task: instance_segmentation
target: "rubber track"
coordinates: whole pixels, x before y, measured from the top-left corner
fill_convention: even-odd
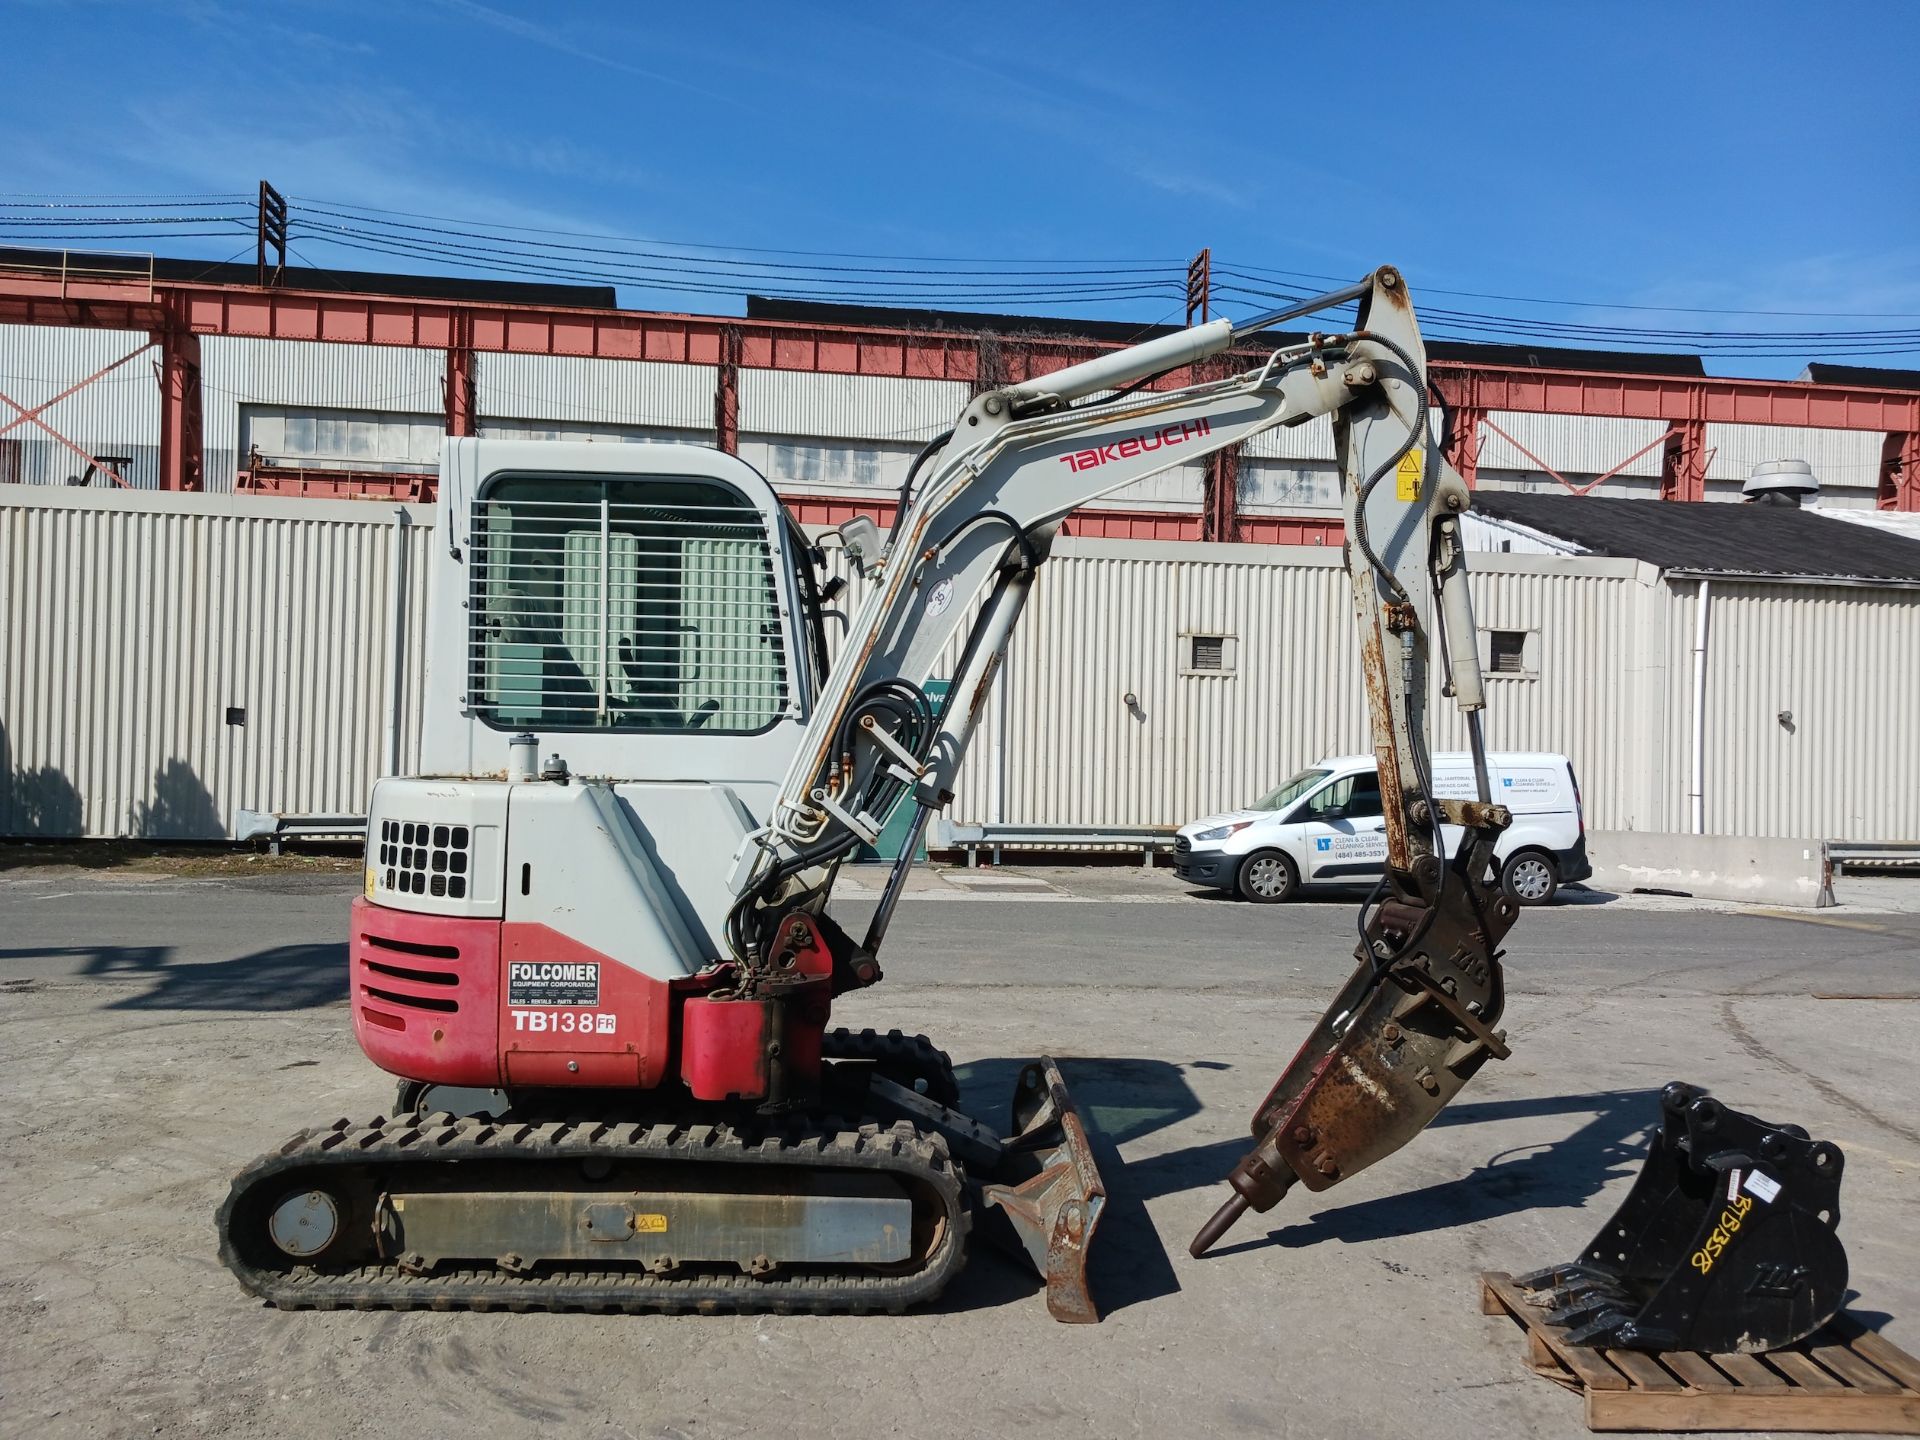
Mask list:
[[[969,1222],[960,1176],[942,1142],[904,1123],[751,1135],[728,1126],[581,1122],[526,1123],[439,1114],[355,1124],[343,1119],[327,1130],[305,1130],[237,1175],[217,1218],[221,1257],[248,1291],[286,1309],[393,1309],[627,1312],[896,1313],[938,1294],[962,1267]],[[234,1210],[246,1193],[283,1177],[348,1166],[441,1165],[486,1161],[580,1162],[591,1158],[875,1172],[908,1176],[938,1195],[946,1210],[942,1235],[924,1267],[911,1274],[822,1276],[818,1271],[789,1277],[702,1273],[682,1278],[625,1270],[568,1270],[519,1275],[487,1266],[409,1274],[388,1263],[329,1273],[302,1266],[282,1272],[249,1265],[238,1253],[230,1233]]]
[[[928,1083],[927,1097],[937,1103],[952,1108],[958,1108],[959,1092],[950,1057],[923,1034],[909,1037],[897,1028],[883,1034],[871,1028],[856,1031],[841,1026],[823,1036],[823,1057],[829,1060],[871,1061],[879,1065],[892,1065],[925,1077]]]

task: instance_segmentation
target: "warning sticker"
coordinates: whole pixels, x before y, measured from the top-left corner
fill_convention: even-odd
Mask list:
[[[1419,501],[1422,477],[1422,453],[1417,449],[1410,452],[1399,461],[1396,472],[1396,484],[1397,498],[1405,503]]]
[[[634,1230],[638,1233],[666,1233],[668,1228],[667,1218],[664,1214],[654,1213],[636,1213],[633,1218]]]
[[[600,967],[598,962],[512,962],[509,966],[509,1004],[516,1005],[573,1006],[598,1006],[600,990]]]
[[[1759,1171],[1755,1170],[1748,1174],[1742,1188],[1765,1203],[1771,1204],[1783,1188],[1779,1182]]]

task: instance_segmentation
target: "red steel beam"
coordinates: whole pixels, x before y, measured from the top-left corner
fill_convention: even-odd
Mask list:
[[[1885,432],[1910,430],[1920,415],[1920,393],[1805,382],[1716,377],[1684,377],[1497,368],[1433,361],[1433,378],[1450,406],[1587,416],[1810,427]]]
[[[982,342],[972,333],[627,311],[525,306],[213,285],[59,277],[36,272],[0,272],[0,322],[156,331],[178,325],[195,334],[418,347],[720,365],[727,330],[739,330],[741,366],[802,372],[936,379],[974,384],[980,377]],[[1502,410],[1658,420],[1673,423],[1715,422],[1814,427],[1906,434],[1920,433],[1920,393],[1793,381],[1559,371],[1435,361],[1432,376],[1450,405],[1464,411]],[[1107,342],[1024,338],[991,348],[1005,384],[1116,348]]]
[[[445,408],[449,434],[473,434],[477,428],[474,373],[478,351],[715,365],[718,373],[715,402],[716,441],[725,451],[737,449],[739,368],[949,380],[974,390],[1022,380],[1118,347],[1108,343],[644,312],[441,301],[427,299],[0,271],[0,322],[147,331],[162,348],[161,482],[164,489],[199,489],[203,485],[198,337],[208,335],[432,348],[447,352]],[[1434,361],[1432,377],[1456,417],[1451,457],[1471,486],[1476,478],[1479,420],[1493,410],[1659,420],[1672,426],[1664,451],[1662,497],[1690,501],[1704,496],[1707,422],[1859,429],[1888,435],[1878,503],[1887,508],[1919,509],[1920,393],[1801,382],[1541,370]],[[1193,527],[1209,538],[1232,539],[1242,519],[1235,513],[1233,456],[1210,464],[1206,502]],[[1111,512],[1081,512],[1079,533],[1186,532],[1188,519],[1171,513],[1122,522],[1086,518]],[[1321,544],[1327,533],[1304,521],[1298,528]],[[1248,525],[1246,539],[1275,529]],[[1184,371],[1161,383],[1183,383]]]

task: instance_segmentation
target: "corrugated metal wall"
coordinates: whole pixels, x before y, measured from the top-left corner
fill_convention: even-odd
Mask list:
[[[575,357],[483,353],[476,357],[476,402],[479,416],[569,420],[669,429],[694,429],[710,435],[714,424],[715,366]]]
[[[246,405],[434,415],[442,411],[443,352],[392,347],[211,337],[202,342],[207,485],[216,492],[229,490],[246,442],[241,412]],[[483,353],[475,364],[478,413],[487,420],[550,421],[711,434],[716,373],[712,366]],[[813,374],[747,369],[741,374],[741,427],[774,444],[872,445],[890,465],[895,447],[911,448],[949,424],[968,401],[968,386],[953,381],[881,376]],[[1714,498],[1732,497],[1757,461],[1786,458],[1807,459],[1836,503],[1870,503],[1878,475],[1880,436],[1858,432],[1716,424],[1707,427]],[[151,363],[143,357],[51,410],[49,421],[95,452],[130,454],[135,485],[157,483],[158,396]],[[0,387],[27,405],[46,398],[144,342],[144,334],[0,325]],[[1493,420],[1560,473],[1579,479],[1604,474],[1664,431],[1659,422],[1495,411]],[[1332,503],[1317,469],[1333,458],[1330,421],[1323,419],[1256,437],[1246,448],[1241,499],[1252,509],[1318,507]],[[20,477],[34,483],[64,483],[74,457],[42,434],[23,427],[0,441],[19,440]],[[1185,467],[1121,493],[1115,503],[1191,509],[1200,503],[1199,467]],[[1480,466],[1486,484],[1497,487],[1541,480],[1538,465],[1492,430],[1483,430]],[[1629,464],[1599,494],[1646,494],[1655,486],[1662,461],[1657,447]],[[410,453],[365,457],[365,463],[419,463]],[[0,452],[0,478],[15,462]]]
[[[1812,428],[1711,423],[1706,427],[1709,452],[1708,479],[1745,482],[1756,464],[1770,460],[1807,460],[1824,489],[1874,489],[1877,485],[1883,437],[1878,433]]]
[[[138,356],[48,409],[43,417],[54,429],[92,453],[133,457],[122,477],[139,489],[158,485],[159,394],[152,352]],[[0,389],[23,407],[36,408],[75,383],[147,344],[149,337],[143,332],[0,325]],[[35,424],[16,425],[0,438],[0,479],[16,478],[22,483],[60,485],[85,470],[85,462]],[[13,409],[0,406],[0,425],[19,418]]]
[[[241,439],[241,408],[250,404],[439,414],[443,407],[444,352],[397,347],[210,336],[201,342],[206,489],[213,493],[232,492],[237,465],[244,452]]]
[[[209,838],[227,834],[236,808],[362,813],[373,778],[384,768],[393,698],[392,506],[57,490],[11,495],[0,506],[0,680],[0,834]],[[410,506],[406,574],[406,662],[424,654],[425,581],[432,511]],[[402,766],[411,765],[419,728],[418,674],[409,667],[401,691]],[[229,723],[229,707],[245,711],[244,723]]]
[[[1710,833],[1920,841],[1920,748],[1914,742],[1914,717],[1920,714],[1920,592],[1845,586],[1767,585],[1717,581],[1711,583],[1706,697],[1705,830]],[[1676,580],[1666,626],[1670,703],[1665,745],[1671,776],[1661,828],[1686,830],[1692,722],[1692,664],[1698,584]]]
[[[1622,476],[1659,477],[1662,465],[1660,441],[1670,427],[1659,421],[1494,411],[1491,420],[1535,455],[1561,473],[1571,476],[1595,476],[1607,473],[1647,445],[1654,447],[1621,469]],[[1483,426],[1479,462],[1482,469],[1537,473],[1539,467],[1499,432]]]
[[[1348,584],[1337,556],[1324,550],[1063,540],[1042,574],[1007,666],[1009,733],[1000,740],[997,703],[971,753],[951,817],[958,822],[1103,826],[1171,825],[1242,805],[1316,758],[1370,748]],[[1589,558],[1571,562],[1522,556],[1476,556],[1473,589],[1481,627],[1534,631],[1540,638],[1536,673],[1490,680],[1489,743],[1500,749],[1539,749],[1569,753],[1586,789],[1591,823],[1617,828],[1646,824],[1647,713],[1659,713],[1662,656],[1643,654],[1651,634],[1644,623],[1655,572],[1632,562]],[[1182,637],[1195,632],[1233,636],[1238,654],[1233,674],[1182,674]],[[1453,706],[1441,700],[1437,672],[1431,706],[1437,748],[1465,749],[1465,730]],[[1005,803],[994,813],[995,743],[1006,745]]]
[[[20,488],[0,498],[0,834],[221,836],[238,808],[359,811],[387,751],[393,663],[390,581],[395,509],[386,505]],[[1173,824],[1244,802],[1314,758],[1367,745],[1347,587],[1336,554],[1320,549],[1061,539],[1008,658],[1005,730],[995,698],[962,777],[954,820],[1096,826]],[[1908,732],[1920,705],[1920,590],[1717,584],[1711,639],[1709,829],[1725,833],[1920,840],[1920,754]],[[1632,561],[1479,554],[1473,580],[1480,626],[1530,632],[1528,673],[1490,678],[1489,742],[1496,748],[1565,751],[1575,760],[1596,828],[1686,828],[1693,590]],[[416,752],[432,511],[409,508],[401,764]],[[1233,674],[1182,674],[1183,636],[1228,635],[1237,643]],[[1435,696],[1435,744],[1463,747],[1458,718]]]
[[[1476,622],[1481,630],[1526,632],[1527,672],[1487,675],[1486,739],[1492,750],[1562,752],[1570,758],[1582,785],[1590,826],[1612,829],[1643,828],[1647,825],[1648,781],[1659,769],[1647,732],[1647,716],[1660,714],[1665,704],[1661,634],[1646,618],[1665,602],[1654,568],[1630,561],[1477,554],[1469,558]],[[1456,706],[1439,696],[1437,666],[1430,708],[1435,749],[1465,750],[1469,742]]]
[[[765,434],[923,442],[950,426],[970,400],[970,388],[961,382],[884,376],[819,374],[744,368],[739,379],[742,426]],[[712,380],[708,380],[707,423],[712,423]]]

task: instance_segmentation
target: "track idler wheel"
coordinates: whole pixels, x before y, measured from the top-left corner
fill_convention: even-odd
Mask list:
[[[1771,1124],[1730,1109],[1697,1087],[1675,1082],[1661,1092],[1663,1121],[1640,1175],[1623,1205],[1574,1263],[1518,1277],[1517,1283],[1552,1310],[1548,1323],[1570,1327],[1569,1343],[1645,1350],[1756,1353],[1784,1347],[1817,1331],[1841,1308],[1849,1275],[1845,1251],[1837,1233],[1843,1152],[1796,1126]]]

